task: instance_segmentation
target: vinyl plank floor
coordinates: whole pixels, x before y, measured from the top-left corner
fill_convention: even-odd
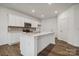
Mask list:
[[[54,46],[54,44],[50,44],[37,55],[39,56],[48,56],[48,55],[51,51],[51,50]]]
[[[8,44],[0,46],[0,56],[21,56],[20,52],[19,43],[12,45],[8,45]]]

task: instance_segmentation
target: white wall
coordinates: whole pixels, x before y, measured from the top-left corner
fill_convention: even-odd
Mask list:
[[[79,32],[76,28],[77,25],[78,27],[79,23],[78,20],[79,22],[79,15],[78,17],[79,13],[79,5],[77,6],[75,5],[65,11],[61,14],[58,16],[58,22],[57,20],[58,25],[57,23],[58,27],[58,35],[59,39],[63,40],[70,43],[71,44],[75,46],[79,46]]]
[[[74,17],[75,15],[74,20],[75,33],[76,44],[79,46],[79,4],[78,4],[74,6]]]
[[[0,45],[7,44],[11,44],[19,41],[19,33],[21,32],[13,32],[15,33],[8,32],[8,28],[9,20],[8,16],[9,12],[10,14],[14,14],[22,16],[28,18],[28,21],[30,19],[35,21],[39,21],[38,22],[40,21],[36,19],[21,13],[13,10],[2,7],[0,7]]]
[[[6,40],[8,39],[7,30],[7,24],[8,26],[7,21],[8,23],[7,18],[7,16],[5,11],[0,8],[0,45],[5,44],[6,44],[10,41]]]
[[[47,32],[53,32],[55,34],[53,35],[52,36],[52,40],[50,40],[54,43],[55,43],[55,39],[54,39],[56,35],[57,31],[57,17],[53,17],[53,18],[41,20],[41,31],[44,32],[42,31]]]
[[[57,30],[57,17],[53,17],[55,18],[41,20],[41,31],[49,31],[56,32]]]

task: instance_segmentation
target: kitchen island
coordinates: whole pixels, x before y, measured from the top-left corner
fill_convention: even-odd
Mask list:
[[[53,43],[54,40],[53,35],[55,33],[51,32],[47,32],[35,33],[25,33],[25,32],[21,34],[20,39],[20,46],[21,54],[25,56],[37,56],[38,53],[45,48],[48,44]]]

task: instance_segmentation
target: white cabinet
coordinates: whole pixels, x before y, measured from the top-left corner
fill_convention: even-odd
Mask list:
[[[24,27],[24,23],[31,23],[32,25],[32,27],[38,27],[38,24],[41,24],[39,22],[34,20],[35,19],[29,19],[31,18],[24,17],[14,14],[8,14],[9,20],[9,26],[20,26]]]
[[[39,24],[40,26],[40,22],[34,20],[30,22],[32,22],[32,27],[38,27]]]
[[[25,18],[24,21],[26,23],[31,23],[32,27],[38,27],[38,24],[40,24],[40,22],[36,21],[33,19]]]
[[[28,18],[24,18],[24,21],[22,22],[27,23],[31,23],[31,19]]]
[[[8,33],[9,44],[14,44],[20,41],[19,37],[21,37],[18,35],[21,35],[17,32],[12,32]]]
[[[32,25],[32,27],[38,27],[38,23],[37,22],[33,22]]]
[[[23,23],[24,17],[22,17],[18,15],[9,14],[8,17],[9,15],[9,26],[24,26],[24,21]]]
[[[16,26],[16,25],[15,22],[16,24],[15,17],[14,15],[8,14],[9,22],[9,26]]]
[[[14,17],[16,18],[16,26],[23,26],[24,28],[24,21],[23,23],[24,17],[18,16]]]

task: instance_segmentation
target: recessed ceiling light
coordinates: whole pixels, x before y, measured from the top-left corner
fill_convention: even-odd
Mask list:
[[[44,13],[43,15],[42,13],[41,17],[45,17]]]
[[[33,13],[36,11],[33,9],[32,12]]]
[[[56,10],[53,12],[56,14],[59,12]]]

